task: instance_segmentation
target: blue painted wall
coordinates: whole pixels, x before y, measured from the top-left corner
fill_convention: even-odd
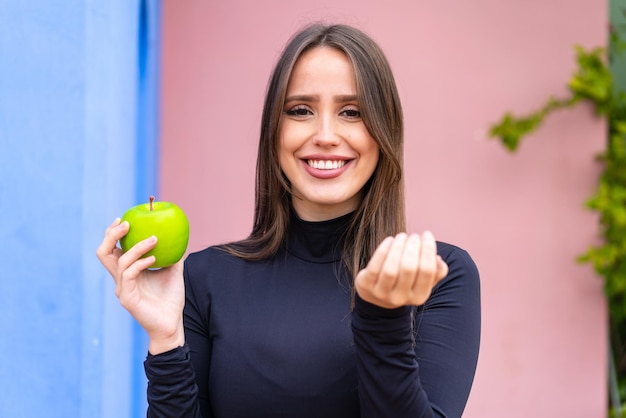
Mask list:
[[[145,416],[145,380],[141,363],[145,355],[145,337],[115,298],[112,281],[94,255],[106,226],[126,209],[156,191],[157,129],[157,79],[159,2],[155,0],[45,0],[24,2],[0,0],[0,267],[0,417],[118,417]]]

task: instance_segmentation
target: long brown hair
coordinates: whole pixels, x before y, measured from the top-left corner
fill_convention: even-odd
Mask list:
[[[346,55],[354,68],[359,105],[364,124],[380,148],[379,160],[373,175],[365,186],[362,202],[355,213],[345,238],[344,261],[352,276],[365,266],[377,246],[385,237],[405,230],[405,219],[403,174],[403,116],[395,81],[388,62],[383,52],[371,38],[359,29],[341,24],[333,25],[313,24],[296,33],[287,44],[275,66],[268,85],[261,122],[261,129],[256,170],[255,211],[252,232],[246,239],[223,246],[229,253],[248,260],[262,260],[275,256],[285,237],[291,214],[291,195],[289,183],[281,171],[278,155],[279,127],[289,80],[296,61],[307,50],[322,46],[335,48]]]

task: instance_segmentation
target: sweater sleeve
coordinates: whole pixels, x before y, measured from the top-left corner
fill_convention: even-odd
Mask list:
[[[469,254],[460,248],[439,243],[439,253],[449,265],[449,275],[437,285],[425,305],[418,307],[403,307],[392,310],[381,308],[356,297],[352,320],[353,334],[356,348],[361,412],[361,417],[437,417],[456,418],[461,416],[469,395],[477,363],[480,335],[480,292],[478,271]]]
[[[147,391],[148,407],[147,417],[151,418],[194,417],[201,417],[197,400],[197,388],[195,384],[194,375],[189,356],[189,349],[186,345],[154,356],[149,354],[144,364],[146,375],[148,379],[148,387]]]
[[[211,418],[212,414],[208,399],[208,372],[211,350],[211,345],[206,326],[208,319],[202,312],[208,312],[208,307],[204,308],[208,300],[197,299],[195,290],[192,285],[189,258],[185,262],[184,275],[186,300],[183,317],[184,321],[186,343],[184,347],[179,347],[170,351],[156,355],[148,355],[144,365],[148,382],[147,398],[148,402],[148,418],[182,417],[187,418]]]

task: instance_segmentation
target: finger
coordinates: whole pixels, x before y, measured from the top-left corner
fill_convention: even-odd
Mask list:
[[[437,264],[436,281],[438,282],[442,280],[448,275],[449,269],[449,268],[446,262],[444,261],[440,255],[437,255]]]
[[[375,290],[379,295],[387,293],[391,291],[397,282],[400,268],[400,262],[407,239],[407,233],[399,233],[394,239],[377,279],[375,286]]]
[[[105,234],[110,231],[110,230],[114,228],[122,222],[120,217],[116,217],[113,222],[106,228],[105,233]]]
[[[393,241],[393,237],[386,237],[377,248],[372,256],[365,269],[360,271],[355,279],[355,285],[359,285],[359,287],[364,287],[369,289],[373,288],[379,275],[390,248]]]
[[[114,246],[120,238],[127,234],[130,226],[127,221],[123,221],[118,217],[107,229],[105,232],[105,239],[108,239]]]
[[[411,289],[416,279],[419,267],[421,247],[421,237],[417,234],[411,234],[407,239],[403,253],[400,262],[400,268],[398,281],[396,284],[396,289],[402,291]]]
[[[434,285],[435,277],[437,269],[437,263],[436,242],[434,237],[430,231],[427,231],[422,234],[421,250],[419,260],[419,268],[413,288],[414,293],[420,300],[428,297]]]
[[[101,259],[106,256],[109,252],[109,243],[108,236],[112,228],[116,227],[120,222],[120,218],[116,218],[106,229],[105,231],[103,240],[98,247],[96,251],[96,254],[100,260]]]
[[[156,246],[157,242],[157,237],[153,235],[139,242],[129,249],[119,258],[118,263],[118,270],[123,272],[139,259],[145,254]]]
[[[140,273],[153,265],[156,260],[155,256],[152,255],[147,257],[138,259],[126,269],[122,272],[121,277],[116,286],[116,295],[121,301],[123,306],[125,306],[124,296],[127,292],[125,291],[135,286],[136,280]]]
[[[129,225],[127,221],[122,222],[120,218],[116,218],[116,219],[105,231],[104,237],[102,242],[98,249],[97,253],[105,256],[109,254],[117,247],[117,243],[123,236],[127,234],[129,229]]]
[[[129,226],[127,222],[121,222],[120,218],[116,218],[107,228],[104,235],[103,240],[97,249],[96,254],[98,258],[111,274],[115,273],[117,260],[120,254],[117,245],[117,241],[127,233]]]
[[[435,239],[433,235],[430,231],[425,231],[422,235],[421,247],[420,256],[420,266],[419,273],[427,276],[428,277],[432,276],[433,277],[435,276],[437,265],[437,250],[436,243]]]

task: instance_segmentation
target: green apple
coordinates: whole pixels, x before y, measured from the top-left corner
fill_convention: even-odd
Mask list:
[[[132,207],[125,212],[121,219],[128,222],[130,226],[129,231],[120,241],[121,248],[125,252],[137,243],[153,235],[157,237],[157,245],[142,257],[154,255],[157,261],[150,268],[160,268],[169,266],[179,261],[183,256],[187,248],[189,235],[189,226],[187,217],[180,207],[170,202],[154,202],[154,196],[150,196],[150,202]]]

